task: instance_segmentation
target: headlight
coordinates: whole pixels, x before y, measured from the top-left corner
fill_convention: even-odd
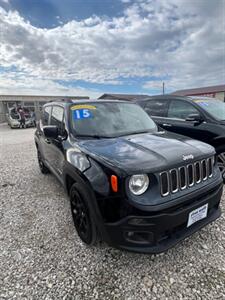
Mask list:
[[[138,174],[131,176],[131,177],[129,181],[129,188],[131,192],[135,195],[140,195],[144,193],[147,189],[149,185],[149,179],[147,175],[145,174]]]

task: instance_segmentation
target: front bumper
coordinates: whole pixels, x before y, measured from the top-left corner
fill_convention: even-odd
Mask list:
[[[26,127],[34,127],[34,122],[28,121],[29,122],[25,122]]]
[[[12,128],[19,128],[20,126],[20,124],[18,123],[11,123],[8,125]]]
[[[136,215],[128,216],[114,223],[106,223],[107,239],[112,246],[136,252],[151,253],[158,253],[163,252],[172,247],[182,240],[218,218],[222,214],[219,205],[223,187],[221,183],[205,194],[201,194],[199,197],[192,199],[184,204],[178,205],[156,212],[149,212],[148,216]],[[187,224],[189,213],[202,206],[208,202],[208,210],[207,217],[195,223],[187,228]]]

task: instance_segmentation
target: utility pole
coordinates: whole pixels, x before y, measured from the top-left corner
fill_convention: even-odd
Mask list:
[[[163,96],[165,93],[165,83],[163,81]]]

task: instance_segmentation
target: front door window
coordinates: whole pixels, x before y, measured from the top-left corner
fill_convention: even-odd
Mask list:
[[[189,115],[194,114],[199,114],[198,110],[191,104],[187,102],[183,101],[176,100],[172,100],[169,107],[168,112],[168,118],[174,119],[178,119],[185,120]]]

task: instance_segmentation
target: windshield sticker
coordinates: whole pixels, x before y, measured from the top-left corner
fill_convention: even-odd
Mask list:
[[[202,106],[209,106],[210,103],[206,101],[200,101],[199,100],[195,101],[195,102]]]
[[[193,101],[195,102],[202,106],[209,106],[210,102],[206,100],[207,101],[203,100],[197,100]]]
[[[73,110],[73,119],[75,120],[88,119],[93,117],[92,112],[88,109],[75,109],[77,110]]]
[[[71,108],[71,110],[75,110],[86,109],[96,109],[96,107],[92,105],[88,105],[84,104],[85,105],[73,105]]]

